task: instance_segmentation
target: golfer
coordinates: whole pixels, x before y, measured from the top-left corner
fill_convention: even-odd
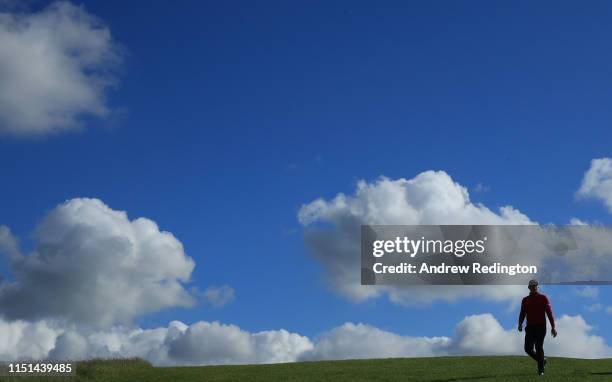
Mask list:
[[[535,280],[529,280],[528,287],[530,292],[528,296],[524,297],[522,301],[518,324],[518,331],[522,332],[522,325],[526,315],[527,322],[524,346],[525,352],[538,363],[538,374],[543,375],[547,361],[544,355],[543,345],[546,334],[546,319],[545,315],[547,316],[552,328],[551,333],[554,338],[558,335],[555,326],[554,318],[549,300],[547,296],[538,292],[538,282]]]

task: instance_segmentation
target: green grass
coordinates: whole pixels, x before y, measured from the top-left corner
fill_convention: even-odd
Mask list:
[[[136,381],[142,382],[155,381],[189,382],[194,381],[245,381],[249,382],[266,381],[426,381],[434,382],[469,381],[581,381],[612,381],[612,359],[596,360],[589,360],[562,358],[550,358],[545,377],[536,376],[536,363],[525,356],[482,357],[397,358],[393,359],[330,361],[266,365],[186,367],[156,368],[141,360],[99,360],[84,362],[77,365],[77,377],[67,378],[6,378],[1,381],[115,381],[119,382]]]

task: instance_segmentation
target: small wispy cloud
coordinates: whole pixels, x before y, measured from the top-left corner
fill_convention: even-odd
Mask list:
[[[576,296],[595,299],[599,297],[599,290],[597,287],[593,286],[587,286],[580,288],[576,288],[572,291]]]
[[[482,193],[487,192],[490,190],[490,187],[481,182],[478,182],[474,188],[474,192],[478,193]]]
[[[234,300],[235,296],[235,290],[231,287],[227,285],[223,285],[221,286],[211,286],[202,292],[202,299],[207,303],[215,307],[222,307],[228,304]]]

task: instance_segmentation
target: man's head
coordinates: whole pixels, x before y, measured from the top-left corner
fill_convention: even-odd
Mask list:
[[[538,288],[538,281],[534,279],[531,279],[528,284],[528,288],[530,291],[530,293],[534,293],[537,292]]]

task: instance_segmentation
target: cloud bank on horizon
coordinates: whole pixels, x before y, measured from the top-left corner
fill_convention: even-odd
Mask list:
[[[514,328],[506,329],[490,314],[480,314],[466,317],[456,325],[454,335],[450,337],[417,337],[401,335],[364,324],[346,323],[323,333],[312,339],[283,329],[251,333],[233,325],[202,321],[189,325],[174,320],[168,326],[149,329],[133,328],[118,326],[100,330],[90,330],[44,320],[32,322],[0,320],[0,336],[6,340],[0,343],[0,360],[29,359],[72,359],[140,357],[158,366],[189,365],[278,363],[317,360],[444,356],[451,355],[510,355],[523,353],[522,338]],[[557,325],[560,335],[554,340],[547,342],[547,355],[586,358],[602,358],[612,356],[612,349],[602,338],[591,333],[592,329],[581,316],[563,316],[558,319]]]
[[[81,6],[76,6],[68,2],[55,2],[38,13],[0,13],[0,80],[3,85],[0,89],[0,133],[22,136],[41,135],[54,132],[78,129],[85,126],[81,121],[82,117],[104,117],[110,113],[106,98],[107,90],[116,84],[114,70],[121,61],[120,48],[113,40],[109,29],[97,18],[89,13]]]

